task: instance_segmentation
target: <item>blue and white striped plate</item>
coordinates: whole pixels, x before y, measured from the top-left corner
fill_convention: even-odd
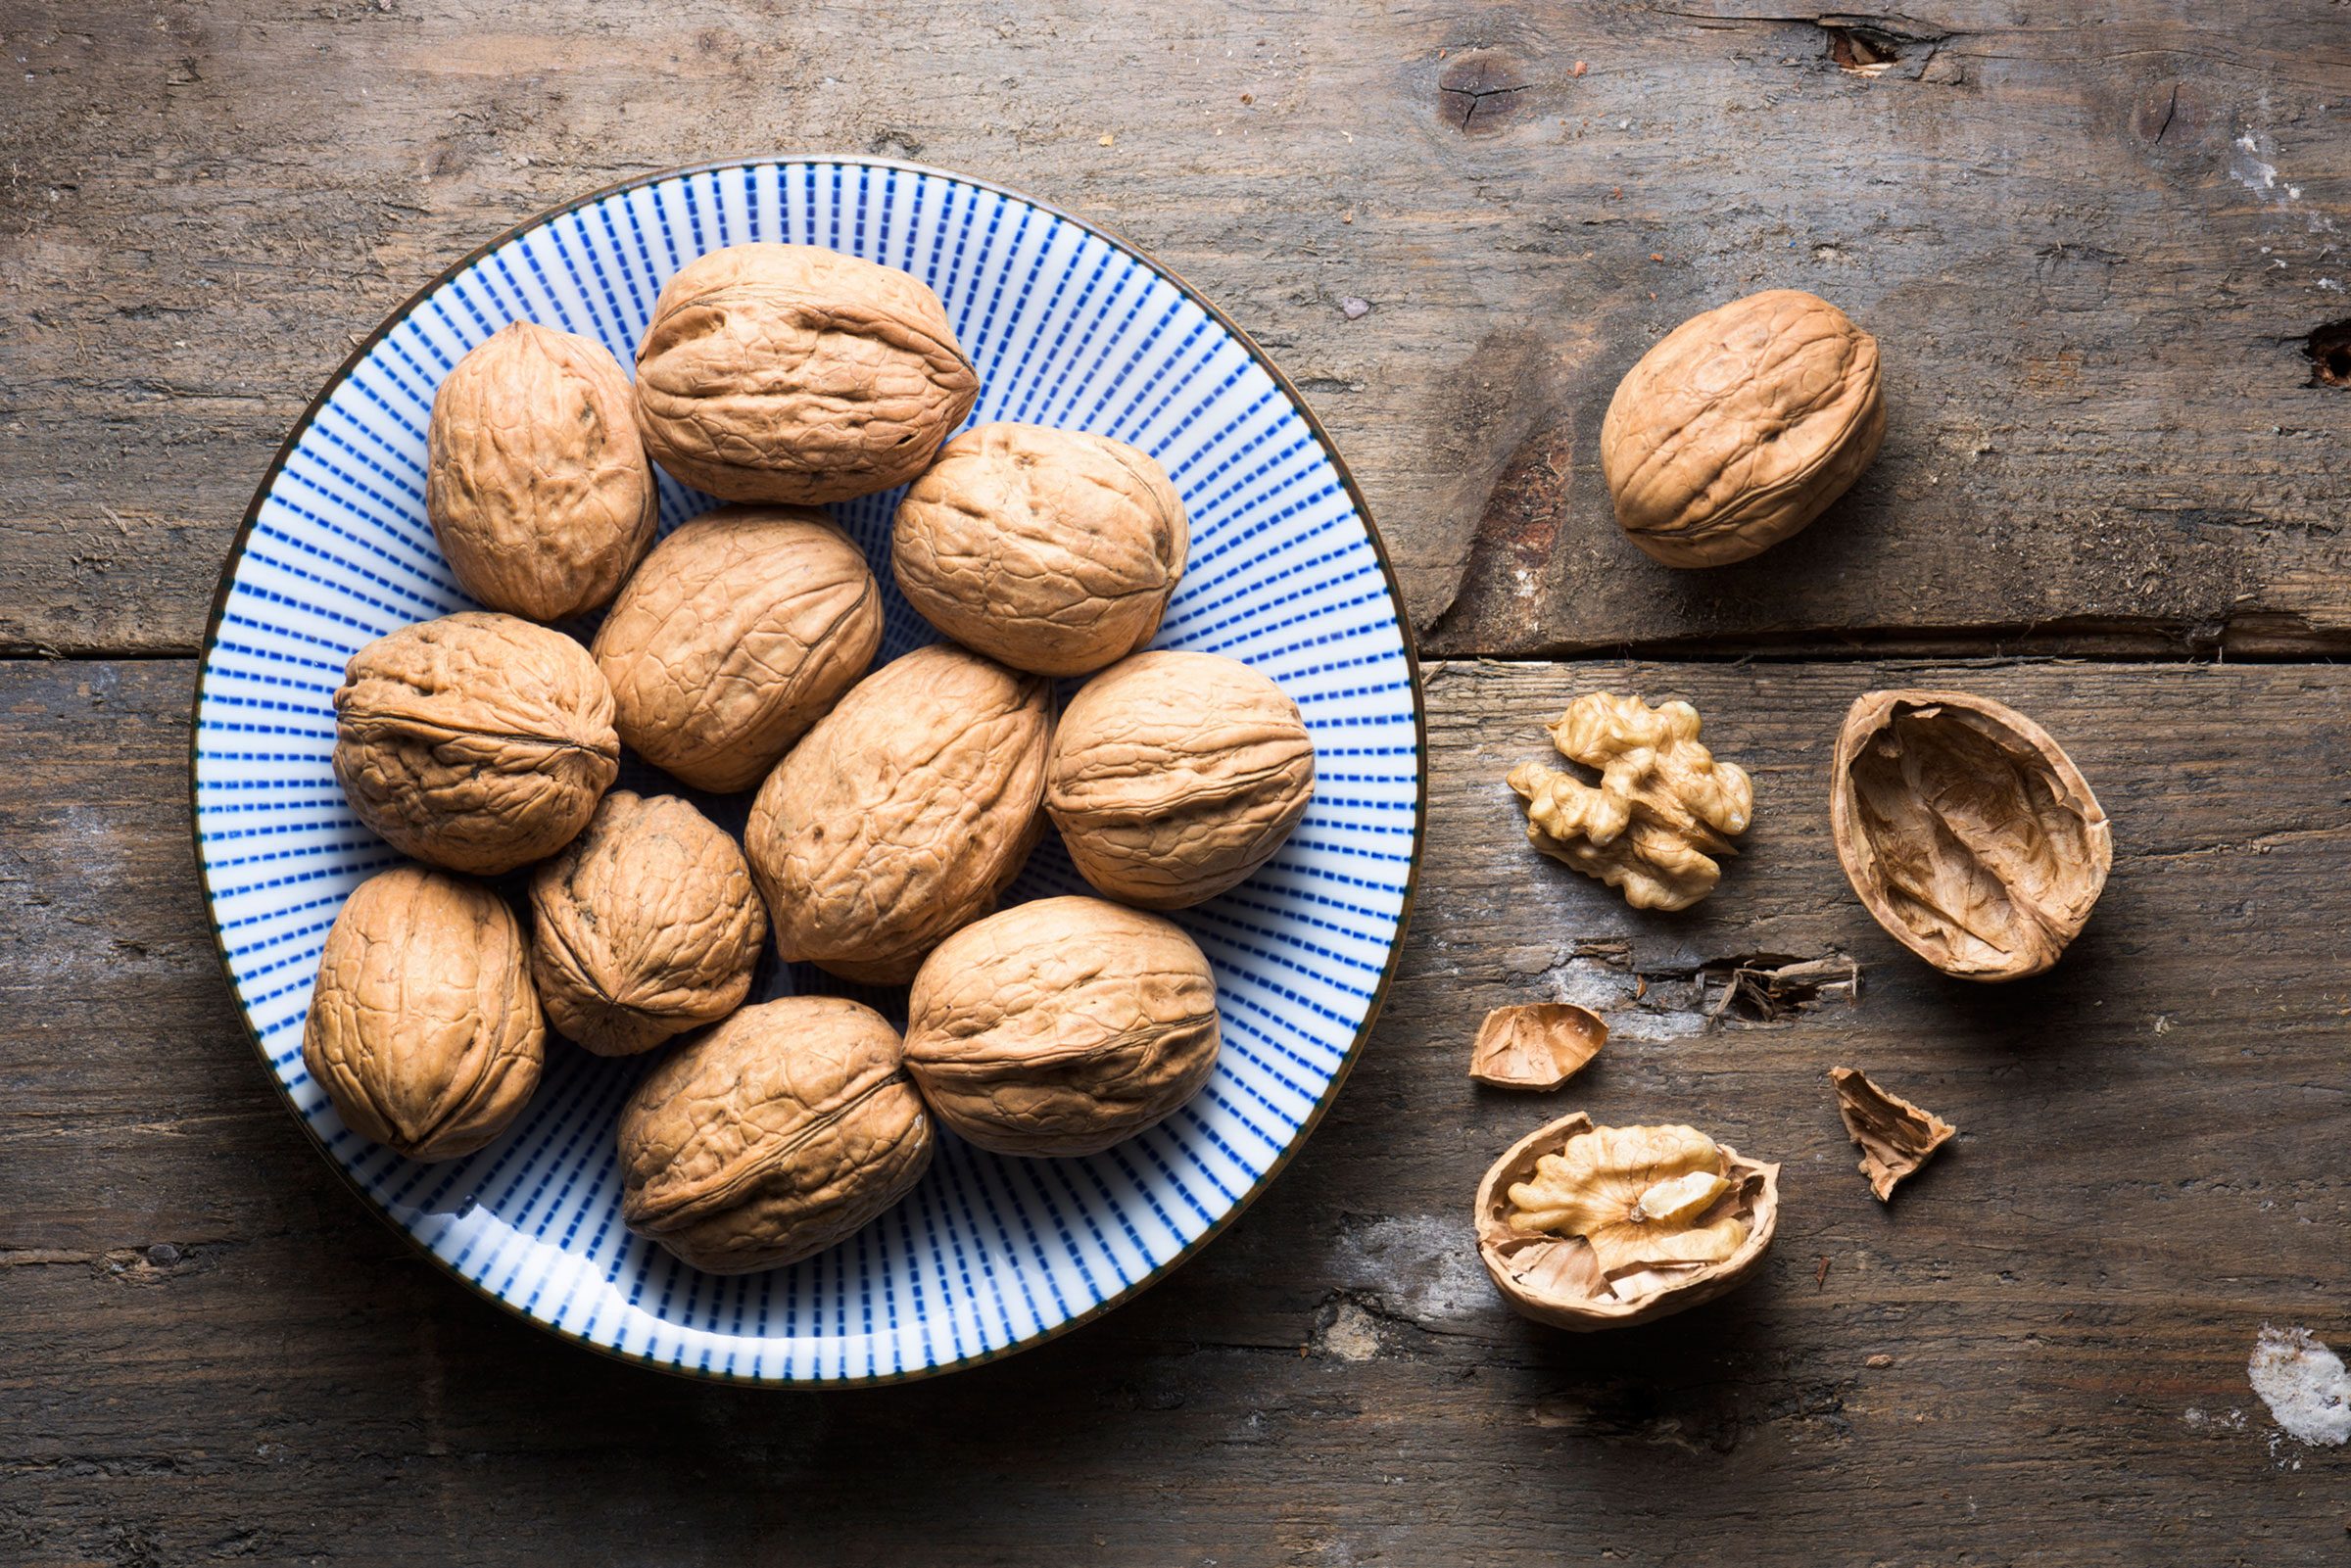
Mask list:
[[[962,177],[880,160],[731,164],[637,180],[534,220],[466,260],[402,308],[337,374],[299,424],[259,491],[224,571],[198,684],[193,755],[193,828],[222,962],[263,1057],[303,1123],[355,1187],[450,1272],[530,1319],[593,1348],[692,1374],[775,1383],[854,1383],[913,1377],[1025,1348],[1099,1313],[1164,1274],[1234,1217],[1303,1143],[1360,1050],[1396,963],[1421,834],[1423,777],[1419,696],[1400,597],[1366,508],[1324,435],[1283,375],[1214,307],[1131,247],[1039,203]],[[950,1138],[910,1199],[836,1251],[787,1270],[722,1280],[684,1266],[622,1227],[612,1122],[647,1059],[605,1061],[552,1040],[544,1085],[510,1133],[467,1161],[408,1163],[348,1131],[302,1067],[300,1037],[321,943],[346,894],[396,858],[347,809],[330,773],[333,692],[354,650],[396,626],[468,606],[437,551],[422,506],[425,429],[435,386],[458,357],[508,320],[528,318],[599,339],[628,364],[662,281],[697,254],[750,239],[816,243],[907,269],[937,291],[984,382],[974,420],[1019,419],[1112,434],[1155,453],[1182,494],[1194,530],[1189,570],[1154,646],[1217,650],[1262,668],[1299,702],[1318,745],[1318,793],[1284,852],[1247,884],[1179,918],[1216,965],[1225,1047],[1215,1077],[1191,1105],[1147,1133],[1091,1160],[1025,1161],[985,1155]],[[883,659],[936,637],[888,588],[888,494],[837,506],[891,595]],[[1080,886],[1050,839],[1013,890],[1018,899]],[[664,478],[664,531],[713,503]],[[770,964],[765,995],[835,982]],[[739,826],[739,802],[712,808]]]

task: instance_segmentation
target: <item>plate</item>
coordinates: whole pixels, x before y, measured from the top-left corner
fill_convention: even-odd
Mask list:
[[[303,416],[263,482],[228,558],[206,640],[193,727],[193,819],[201,874],[221,958],[264,1063],[303,1125],[361,1196],[457,1279],[528,1319],[588,1347],[677,1372],[778,1384],[886,1382],[969,1364],[1032,1345],[1105,1311],[1170,1271],[1234,1218],[1295,1154],[1338,1090],[1394,974],[1423,832],[1424,750],[1418,684],[1400,595],[1363,499],[1303,399],[1261,351],[1200,295],[1131,246],[1039,202],[956,174],[882,160],[740,162],[655,175],[585,198],[513,230],[443,274],[369,337]],[[820,244],[909,270],[936,290],[984,383],[973,420],[1016,419],[1110,434],[1151,451],[1172,475],[1192,519],[1190,566],[1153,646],[1215,650],[1261,668],[1298,701],[1318,749],[1318,793],[1284,851],[1246,884],[1178,917],[1215,965],[1224,1044],[1216,1074],[1191,1104],[1156,1127],[1093,1159],[1031,1161],[990,1156],[944,1135],[929,1174],[905,1202],[833,1252],[784,1270],[720,1279],[686,1266],[622,1227],[613,1119],[649,1059],[604,1060],[552,1040],[540,1091],[507,1134],[465,1161],[416,1164],[346,1130],[300,1058],[305,1012],[324,936],[348,892],[398,858],[347,809],[331,774],[332,695],[352,652],[397,626],[470,606],[438,552],[423,508],[423,451],[434,388],[458,357],[508,320],[526,318],[600,340],[627,365],[662,281],[700,253],[751,239]],[[882,660],[936,638],[889,588],[887,536],[895,491],[831,508],[873,559],[889,601]],[[844,989],[903,1016],[903,993],[859,993],[807,969],[766,963],[758,994]],[[1050,834],[1010,896],[1083,890]],[[662,477],[663,532],[715,503]],[[739,828],[743,802],[694,796]],[[678,788],[638,764],[633,787]]]

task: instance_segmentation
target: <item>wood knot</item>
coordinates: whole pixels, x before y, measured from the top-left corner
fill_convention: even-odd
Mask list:
[[[1464,134],[1483,135],[1499,132],[1522,113],[1532,85],[1515,60],[1502,51],[1478,50],[1449,60],[1438,80],[1438,111],[1441,119]]]

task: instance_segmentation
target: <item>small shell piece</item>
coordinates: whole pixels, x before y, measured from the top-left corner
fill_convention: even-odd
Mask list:
[[[820,511],[798,507],[727,506],[688,522],[662,541],[629,582],[594,641],[595,657],[613,691],[621,739],[655,765],[696,788],[727,793],[751,787],[867,670],[879,645],[883,621],[880,591],[861,551]]]
[[[1184,567],[1188,542],[1187,515],[1165,471],[1143,451],[1108,437],[1019,423],[990,423],[959,434],[909,490],[895,516],[891,561],[896,582],[915,609],[948,637],[1015,668],[1060,677],[1088,674],[1143,646],[1154,635]]]
[[[653,541],[657,500],[655,482],[634,422],[634,394],[624,369],[601,345],[582,337],[518,320],[504,327],[460,358],[438,388],[428,427],[426,507],[434,532],[461,587],[485,606],[541,621],[561,620],[607,603]]]
[[[1555,1090],[1588,1064],[1606,1043],[1609,1029],[1596,1014],[1573,1004],[1542,1003],[1498,1008],[1488,1013],[1477,1034],[1468,1074],[1475,1080],[1500,1087],[1541,1090]]]
[[[1663,1317],[1721,1296],[1757,1271],[1777,1226],[1779,1165],[1754,1162],[1684,1125],[1600,1128],[1578,1112],[1519,1139],[1489,1170],[1477,1190],[1475,1217],[1481,1259],[1511,1307],[1531,1319],[1579,1332],[1615,1327]]]
[[[967,927],[940,944],[913,979],[905,1054],[910,1072],[942,1122],[980,1147],[1012,1155],[1064,1156],[1094,1154],[1163,1119],[1192,1097],[1215,1069],[1220,1044],[1215,979],[1205,955],[1174,922],[1093,898],[1058,897],[1023,904]]]
[[[503,899],[479,883],[416,866],[400,866],[374,876],[353,890],[329,930],[305,1022],[303,1064],[353,1131],[417,1161],[442,1161],[473,1153],[498,1137],[529,1101],[542,1075],[545,1030],[542,1011],[527,971],[528,952],[519,924]]]
[[[2083,928],[2104,885],[2112,860],[2111,825],[2087,784],[2061,746],[2034,721],[1995,700],[1950,690],[1889,690],[1864,694],[1847,713],[1832,761],[1831,831],[1844,870],[1864,906],[1890,934],[1941,971],[1966,979],[2008,980],[2047,971]]]
[[[694,1266],[719,1275],[749,1272],[797,1262],[845,1239],[901,1199],[927,1169],[935,1144],[932,1120],[902,1069],[899,1037],[879,1013],[841,998],[794,996],[744,1009],[667,1057],[643,1079],[621,1110],[618,1131],[625,1223]]]
[[[1315,749],[1297,705],[1270,679],[1238,661],[1206,652],[1157,651],[1131,655],[1093,678],[1071,702],[1054,738],[1045,804],[1080,873],[1099,891],[1127,903],[1163,911],[1198,904],[1245,880],[1277,852],[1312,803]]]
[[[610,690],[585,647],[566,636],[515,616],[465,611],[399,629],[358,650],[334,698],[338,726],[331,765],[349,802],[364,824],[404,853],[453,870],[495,876],[555,852],[584,827],[617,773],[619,748]]]
[[[1863,1156],[1857,1167],[1869,1180],[1873,1193],[1882,1203],[1889,1201],[1895,1185],[1917,1169],[1958,1130],[1935,1115],[1907,1101],[1885,1092],[1857,1069],[1838,1067],[1829,1072],[1842,1121]]]
[[[682,1031],[725,1018],[744,1002],[767,929],[765,914],[742,852],[732,837],[683,799],[615,790],[606,795],[582,835],[535,871],[531,884],[534,978],[551,1021],[559,1032],[599,1055],[628,1055],[649,1050]]]

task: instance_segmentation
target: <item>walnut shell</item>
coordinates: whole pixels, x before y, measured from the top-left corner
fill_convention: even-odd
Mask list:
[[[745,998],[767,927],[765,913],[737,841],[683,799],[614,790],[604,797],[584,832],[532,875],[533,973],[545,1010],[558,1031],[600,1055],[632,1055],[732,1013]]]
[[[2112,858],[2111,826],[2087,784],[2059,744],[2032,720],[1997,701],[1948,689],[1867,692],[1848,710],[1832,761],[1831,826],[1840,860],[1856,893],[1879,924],[1901,943],[1946,974],[1991,981],[2021,978],[2049,969],[2083,927],[2104,885]]]
[[[1901,1097],[1886,1092],[1855,1068],[1835,1068],[1828,1072],[1840,1115],[1849,1137],[1862,1153],[1855,1168],[1868,1179],[1872,1191],[1881,1203],[1889,1202],[1895,1186],[1922,1166],[1958,1129],[1938,1116]]]
[[[545,1020],[527,971],[527,950],[519,923],[500,896],[477,882],[405,864],[375,875],[351,892],[328,933],[305,1023],[303,1061],[351,1130],[417,1161],[441,1161],[471,1154],[498,1138],[527,1103],[539,1082],[544,1057]]]
[[[553,853],[583,829],[619,768],[611,691],[584,646],[561,634],[510,615],[462,611],[403,628],[361,647],[352,658],[334,700],[338,728],[331,765],[348,800],[364,824],[405,854],[457,871],[493,876]]]
[[[938,941],[990,910],[1035,841],[1051,713],[1050,686],[953,645],[939,643],[902,655],[856,686],[777,766],[753,800],[744,847],[770,911],[777,951],[787,962],[809,961],[845,979],[905,984]]]
[[[798,738],[867,671],[884,628],[880,591],[861,551],[821,512],[806,508],[729,506],[687,522],[661,543],[630,581],[594,640],[594,654],[614,694],[616,727],[623,740],[649,761],[695,787],[720,792],[743,790],[758,783]]]
[[[1610,1031],[1600,1016],[1575,1004],[1540,1003],[1502,1007],[1488,1012],[1474,1040],[1468,1076],[1491,1086],[1543,1091],[1555,1090],[1589,1064],[1607,1042]]]
[[[1620,525],[1636,545],[1666,565],[1700,568],[1744,560],[1803,529],[1844,493],[1876,455],[1885,430],[1877,344],[1835,307],[1801,290],[1773,290],[1737,301],[1685,321],[1647,353],[1618,385],[1603,422],[1600,455]]]
[[[752,243],[713,251],[687,264],[662,287],[637,357],[637,418],[647,451],[661,467],[691,486],[731,500],[816,504],[888,490],[920,474],[975,403],[980,383],[932,289],[904,271],[812,246]]]
[[[1088,897],[1068,895],[1020,905],[962,928],[935,949],[913,980],[905,1050],[907,1068],[942,1123],[983,1148],[1016,1156],[1070,1156],[1094,1154],[1159,1121],[1191,1098],[1214,1071],[1220,1045],[1215,978],[1205,955],[1179,927],[1166,919]]]
[[[608,602],[653,541],[658,493],[634,421],[634,394],[626,374],[607,350],[592,340],[523,321],[508,324],[460,358],[437,390],[428,428],[426,508],[433,530],[461,587],[485,606],[541,621],[562,620]]]
[[[879,1013],[844,998],[794,996],[744,1009],[666,1058],[642,1080],[619,1114],[618,1136],[625,1224],[695,1267],[720,1274],[751,1272],[796,1262],[841,1242],[900,1200],[924,1174],[934,1150],[933,1122],[902,1068],[900,1039]]]
[[[1312,802],[1315,751],[1297,705],[1269,679],[1238,661],[1204,652],[1155,651],[1130,656],[1092,679],[1072,700],[1056,735],[1047,776],[1046,807],[1078,869],[1097,890],[1145,909],[1174,909],[1201,903],[1247,879],[1277,852]]]
[[[1565,1151],[1569,1140],[1585,1133],[1690,1133],[1690,1128],[1597,1129],[1587,1115],[1578,1112],[1548,1124],[1514,1143],[1490,1168],[1478,1187],[1474,1214],[1480,1257],[1497,1287],[1514,1310],[1531,1319],[1573,1331],[1591,1331],[1650,1321],[1688,1309],[1729,1292],[1756,1272],[1776,1232],[1779,1165],[1746,1159],[1727,1145],[1716,1145],[1727,1189],[1706,1212],[1742,1221],[1746,1234],[1718,1260],[1614,1270],[1614,1282],[1587,1238],[1522,1227],[1512,1222],[1511,1187],[1535,1179],[1540,1160]]]
[[[1108,437],[1018,423],[992,423],[957,435],[910,489],[894,515],[892,570],[903,595],[932,625],[963,644],[1018,669],[1064,677],[1091,673],[1149,642],[1186,564],[1189,523],[1166,472],[1144,451]]]

